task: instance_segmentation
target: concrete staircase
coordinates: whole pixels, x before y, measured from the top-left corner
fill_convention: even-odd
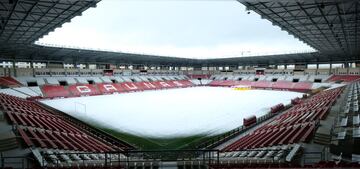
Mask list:
[[[0,112],[0,152],[2,152],[18,148],[19,146],[18,142],[15,135],[12,131],[12,127],[8,124],[6,122],[5,117],[3,112]]]
[[[334,120],[334,117],[330,116],[324,121],[320,121],[320,125],[318,129],[317,129],[314,137],[313,142],[322,145],[330,145],[331,143],[332,136],[331,133],[331,127]]]
[[[330,131],[329,133],[327,132],[323,132],[321,128],[319,128],[319,129],[316,133],[314,137],[314,138],[313,142],[318,144],[325,145],[330,145],[331,143],[331,138],[332,138],[330,134]]]
[[[1,134],[0,143],[0,152],[2,152],[18,148],[19,146],[19,145],[14,134],[12,133],[1,133],[0,136]]]

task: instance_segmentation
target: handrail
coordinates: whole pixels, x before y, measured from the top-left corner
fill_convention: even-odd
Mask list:
[[[209,141],[203,143],[195,147],[198,148],[204,148],[206,149],[213,148],[221,144],[222,143],[227,141],[235,137],[240,134],[245,132],[263,122],[279,114],[280,113],[285,111],[292,107],[293,106],[285,106],[287,107],[283,110],[277,113],[271,113],[269,112],[266,114],[257,118],[257,122],[247,127],[243,126],[243,125],[236,128],[209,140]]]
[[[7,164],[21,164],[21,168],[23,169],[27,168],[31,168],[28,166],[30,166],[29,162],[33,162],[37,161],[33,158],[26,156],[4,156],[3,153],[0,153],[0,159],[1,163],[0,167],[3,168],[7,167],[6,163]],[[6,162],[6,159],[19,159],[22,161],[18,162]],[[26,161],[26,166],[25,163],[25,159]]]

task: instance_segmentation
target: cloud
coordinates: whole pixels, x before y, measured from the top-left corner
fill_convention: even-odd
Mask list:
[[[74,18],[71,23],[67,23],[47,36],[39,40],[39,42],[61,45],[72,46],[137,53],[193,58],[210,58],[239,57],[245,55],[259,55],[275,53],[301,51],[309,51],[313,50],[312,48],[289,35],[285,32],[274,26],[268,20],[263,20],[254,12],[247,14],[243,5],[235,1],[124,1],[106,0],[100,2],[97,8],[86,10],[82,16]]]

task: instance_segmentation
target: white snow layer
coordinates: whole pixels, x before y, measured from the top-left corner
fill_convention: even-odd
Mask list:
[[[239,91],[229,88],[207,87],[196,87],[194,88],[174,89],[129,93],[109,95],[51,100],[42,101],[43,103],[62,111],[81,120],[90,122],[122,132],[126,132],[146,137],[167,138],[196,135],[199,134],[219,134],[241,126],[245,117],[252,115],[261,116],[270,110],[270,107],[280,103],[289,104],[291,99],[302,96],[302,93],[282,91],[258,90]]]

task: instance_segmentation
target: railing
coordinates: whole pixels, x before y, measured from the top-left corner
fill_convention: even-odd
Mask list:
[[[23,156],[3,156],[2,152],[0,155],[0,168],[5,168],[10,167],[8,168],[25,169],[32,168],[32,166],[36,163],[35,159],[29,157]]]
[[[195,146],[198,149],[211,149],[221,144],[222,143],[234,138],[240,134],[245,132],[254,127],[266,121],[284,111],[285,111],[291,107],[293,106],[289,105],[288,105],[281,111],[277,113],[270,113],[270,112],[264,115],[257,118],[257,122],[247,127],[243,126],[241,126],[225,133],[214,137],[208,141],[205,142],[199,145]],[[190,145],[189,145],[190,147],[192,146]]]
[[[64,159],[54,158],[54,154],[43,154],[43,160],[40,164],[44,167],[53,167],[57,168],[61,167],[78,166],[86,166],[90,164],[97,164],[103,168],[120,166],[122,167],[129,168],[131,166],[138,164],[149,163],[149,162],[153,164],[165,162],[197,162],[203,165],[215,165],[219,164],[219,150],[156,150],[154,151],[124,151],[116,152],[96,153],[96,155],[104,157],[103,158],[95,160],[88,158],[82,158],[74,162],[70,161],[66,162]],[[95,154],[93,153],[56,153],[56,157],[61,157],[65,156],[70,157],[75,155],[78,156],[90,156]]]
[[[102,139],[116,146],[121,147],[125,146],[131,149],[135,149],[135,146],[129,143],[122,140],[117,139],[116,137],[103,131],[103,130],[93,127],[90,125],[82,121],[63,112],[46,105],[39,102],[33,102],[35,103],[47,110],[52,112],[56,112],[60,114],[65,120],[70,121],[74,124],[78,126],[79,128],[83,129],[83,131]]]
[[[320,152],[307,152],[303,153],[303,156],[302,163],[305,165],[315,164],[319,162],[324,160],[324,151]]]

